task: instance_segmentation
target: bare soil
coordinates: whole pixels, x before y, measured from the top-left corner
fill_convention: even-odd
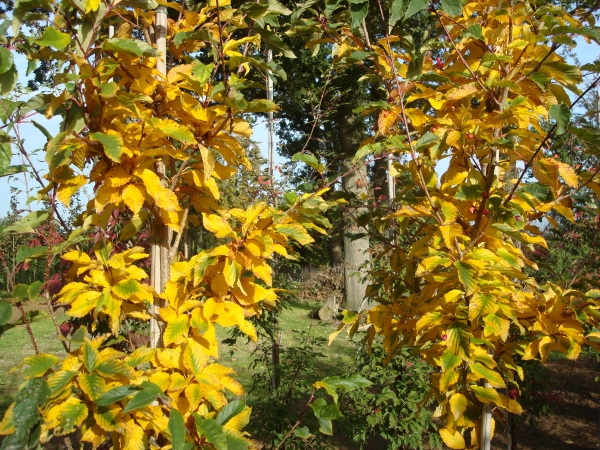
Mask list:
[[[565,359],[549,360],[547,366],[552,370],[551,389],[551,399],[554,403],[554,411],[549,415],[538,419],[535,427],[527,424],[519,426],[516,433],[517,447],[520,450],[596,450],[600,448],[599,434],[600,404],[600,381],[596,382],[595,378],[600,376],[600,365],[595,358],[583,357],[576,361],[570,361]],[[503,426],[498,423],[492,445],[493,449],[506,449],[506,440]]]

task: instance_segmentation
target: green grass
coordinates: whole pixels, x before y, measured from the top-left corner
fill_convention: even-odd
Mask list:
[[[19,364],[25,358],[35,354],[34,348],[26,329],[24,325],[17,325],[4,332],[0,338],[0,417],[2,417],[5,411],[14,399],[20,385],[24,380],[19,370],[10,372],[12,368]],[[64,356],[65,352],[59,339],[57,338],[53,322],[47,315],[38,315],[31,323],[31,327],[39,349],[40,353],[51,353],[60,357]],[[58,317],[59,323],[63,317]]]
[[[319,305],[311,303],[290,302],[278,315],[278,322],[281,333],[281,350],[304,344],[299,339],[300,332],[305,331],[309,332],[311,337],[326,339],[323,345],[319,350],[325,357],[319,359],[316,376],[321,377],[347,374],[353,365],[357,352],[356,344],[350,341],[345,333],[340,334],[329,347],[327,344],[328,336],[337,329],[337,324],[310,319],[307,315]],[[261,340],[256,344],[244,338],[238,338],[236,344],[232,346],[221,344],[219,348],[219,363],[233,368],[238,375],[237,379],[244,387],[248,391],[252,384],[252,376],[256,371],[249,368],[256,356],[257,347],[270,345],[270,341]],[[218,335],[220,343],[229,336],[228,330],[220,329]],[[265,368],[257,367],[258,371]]]
[[[0,418],[14,399],[20,385],[24,381],[19,370],[13,372],[9,371],[21,362],[25,357],[35,355],[34,349],[24,325],[17,325],[4,333],[0,338]],[[278,315],[281,334],[281,348],[285,349],[295,345],[303,345],[295,332],[308,331],[311,337],[327,339],[336,328],[335,324],[309,319],[308,314],[318,305],[310,303],[292,303]],[[356,345],[348,340],[347,334],[343,333],[329,347],[326,342],[319,350],[326,356],[319,359],[315,376],[319,378],[347,373],[353,365],[356,354]],[[241,337],[234,346],[220,345],[219,363],[233,368],[237,373],[237,378],[248,392],[251,386],[253,374],[257,371],[264,371],[264,367],[257,367],[254,371],[250,367],[252,362],[256,357],[257,344]],[[46,316],[37,316],[31,324],[40,352],[64,356],[64,350],[55,333],[54,326],[50,318]],[[218,329],[218,335],[220,342],[229,336],[228,330]],[[269,345],[267,341],[263,340],[262,345]],[[61,315],[59,322],[64,319]]]

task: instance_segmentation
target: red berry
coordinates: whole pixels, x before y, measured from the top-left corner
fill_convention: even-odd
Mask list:
[[[432,61],[432,57],[430,55],[427,59],[427,61],[431,62]]]
[[[388,103],[392,103],[394,102],[394,98],[391,96],[389,97],[388,97],[387,101]]]
[[[489,193],[486,191],[485,190],[482,194],[483,199],[484,198],[488,198],[489,197]]]
[[[577,164],[576,167],[576,169],[580,169],[581,168],[581,164]]]
[[[71,327],[70,323],[66,322],[65,322],[60,325],[60,330],[61,334],[65,337],[71,332]]]
[[[489,213],[488,209],[483,209],[483,215],[487,216]]]
[[[432,126],[431,130],[432,132],[436,132],[438,128],[436,127],[438,126],[433,125],[435,126]]]
[[[474,136],[472,133],[468,133],[467,136],[468,139],[471,140],[475,137]]]
[[[439,61],[435,64],[436,68],[441,69],[443,69],[443,63],[440,61]]]
[[[377,131],[377,126],[375,125],[374,124],[371,128],[372,131]]]
[[[454,112],[456,111],[456,107],[455,106],[451,106],[451,111]]]
[[[555,154],[552,156],[556,159],[560,156],[557,154]]]
[[[445,341],[447,340],[447,335],[445,334],[444,333],[441,337],[442,340]]]
[[[518,216],[515,216],[515,220],[518,222],[519,222],[523,219],[522,218],[520,215],[516,215]]]
[[[513,399],[514,400],[516,399],[518,395],[518,391],[515,389],[511,389],[510,391],[509,389],[508,395],[507,395],[509,399]]]

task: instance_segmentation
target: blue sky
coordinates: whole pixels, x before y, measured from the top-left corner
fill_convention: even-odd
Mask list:
[[[0,217],[5,215],[9,211],[10,186],[16,186],[25,192],[25,185],[22,174],[9,178],[0,178],[0,198],[4,200],[0,202]],[[30,151],[43,148],[46,140],[42,133],[31,124],[21,124],[21,135],[25,140],[25,147]],[[586,44],[584,40],[580,37],[576,51],[577,57],[582,64],[594,61],[600,54],[600,46],[594,43]],[[253,138],[259,145],[264,157],[267,158],[267,138],[266,121],[260,121],[255,127]],[[39,114],[32,119],[44,126],[53,135],[58,134],[59,122],[58,117],[48,121],[43,115]],[[27,64],[25,57],[17,54],[14,59],[19,71],[21,83],[26,83],[27,79],[24,75]],[[45,164],[40,153],[38,157],[34,158],[34,164],[38,170],[44,172]],[[36,181],[30,178],[29,183],[30,195],[34,195],[39,187]],[[24,207],[27,196],[24,192],[19,198],[22,207]],[[22,164],[17,155],[13,154],[13,164]],[[275,165],[284,162],[280,156],[276,154]],[[33,209],[36,205],[30,205]]]

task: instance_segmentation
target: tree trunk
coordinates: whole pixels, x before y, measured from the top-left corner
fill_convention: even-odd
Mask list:
[[[355,311],[359,311],[363,305],[366,289],[363,279],[367,274],[366,262],[368,262],[369,256],[367,251],[369,247],[369,240],[368,236],[353,240],[348,234],[355,234],[364,230],[359,230],[354,219],[364,212],[359,209],[349,210],[344,222],[344,276],[345,284],[342,308]],[[352,105],[342,109],[338,117],[341,150],[345,157],[345,173],[352,166],[352,159],[359,147],[362,140],[365,136],[364,131],[364,122],[352,115]],[[369,184],[368,180],[367,167],[363,165],[346,175],[343,180],[343,187],[345,191],[355,194],[358,202],[362,202],[362,195],[367,193]]]
[[[331,268],[344,263],[343,248],[343,242],[341,234],[338,232],[331,232],[336,233],[330,236],[328,243],[328,247],[330,264]]]
[[[373,180],[375,201],[381,206],[386,207],[389,203],[388,170],[388,162],[387,158],[381,158],[374,161],[372,178]]]

